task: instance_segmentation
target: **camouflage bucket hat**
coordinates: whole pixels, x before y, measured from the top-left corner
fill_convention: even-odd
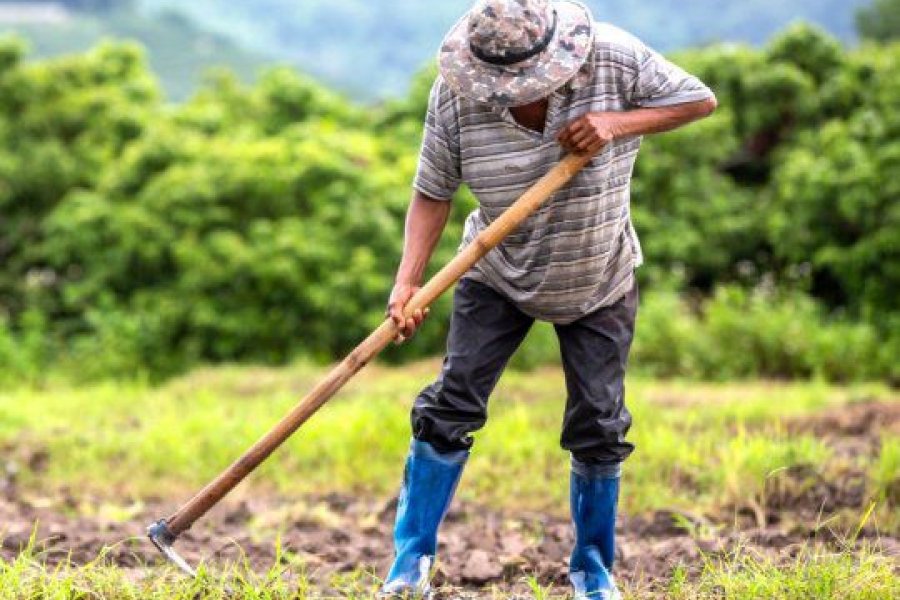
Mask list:
[[[568,0],[479,0],[467,15],[454,26],[443,41],[438,58],[440,71],[448,85],[460,95],[482,103],[503,107],[524,105],[548,96],[575,76],[592,53],[592,20],[589,10],[579,3]]]

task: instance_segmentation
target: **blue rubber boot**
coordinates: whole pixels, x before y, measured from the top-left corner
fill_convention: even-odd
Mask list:
[[[426,442],[413,440],[407,460],[398,504],[394,535],[395,549],[395,559],[379,595],[382,598],[398,597],[429,598],[431,593],[430,578],[436,552],[438,528],[446,513],[469,454],[466,450],[442,454]]]
[[[621,595],[614,582],[612,572],[615,550],[615,528],[619,490],[620,466],[601,466],[586,465],[573,459],[570,486],[571,511],[576,533],[576,542],[570,561],[569,578],[573,587],[575,600],[621,600]]]

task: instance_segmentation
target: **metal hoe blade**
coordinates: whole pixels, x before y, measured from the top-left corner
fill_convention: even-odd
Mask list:
[[[169,529],[165,520],[160,520],[153,524],[147,528],[147,535],[159,551],[173,564],[190,577],[196,578],[196,572],[175,550],[172,545],[177,538]]]

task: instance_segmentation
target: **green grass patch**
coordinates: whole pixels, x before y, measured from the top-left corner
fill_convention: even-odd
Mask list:
[[[630,437],[638,449],[626,466],[622,500],[627,514],[664,509],[693,514],[766,506],[767,494],[785,489],[784,472],[824,473],[833,479],[849,471],[866,474],[867,503],[842,522],[822,514],[823,525],[849,540],[844,551],[832,553],[817,545],[780,559],[737,549],[725,558],[704,558],[699,574],[676,570],[670,579],[625,584],[626,598],[745,600],[758,599],[871,600],[898,597],[898,576],[882,549],[856,543],[862,522],[895,536],[899,522],[896,494],[900,446],[885,427],[877,454],[847,455],[841,448],[796,426],[795,422],[860,401],[897,402],[896,394],[881,386],[838,387],[821,383],[723,383],[661,382],[633,377],[626,387],[635,424]],[[288,368],[225,367],[200,370],[156,388],[143,381],[97,383],[79,386],[62,383],[25,386],[0,392],[0,446],[18,469],[19,492],[47,497],[65,489],[77,491],[75,513],[129,521],[147,498],[184,499],[215,476],[288,411],[324,373],[303,362]],[[396,492],[409,437],[408,411],[415,394],[433,378],[439,365],[433,361],[397,368],[373,365],[354,380],[245,483],[236,494],[360,493],[386,499]],[[480,433],[460,490],[462,499],[499,508],[544,510],[560,515],[566,514],[568,458],[558,445],[565,398],[563,376],[556,368],[526,373],[511,371],[504,376],[491,403],[489,425]],[[114,567],[101,555],[93,564],[50,567],[32,550],[0,564],[0,599],[38,598],[171,599],[220,598],[229,590],[242,598],[303,600],[322,597],[322,587],[310,584],[302,560],[281,550],[269,571],[240,564],[205,573],[198,581],[185,581],[169,570]],[[335,598],[370,598],[378,585],[377,574],[362,569],[337,576],[327,584]],[[566,596],[525,574],[516,587],[531,596],[551,600]],[[508,598],[509,588],[497,588],[481,597]]]
[[[886,436],[882,440],[881,451],[878,460],[872,465],[872,477],[877,495],[880,500],[900,506],[900,439]]]
[[[38,598],[52,600],[100,599],[107,600],[193,600],[227,597],[260,600],[307,600],[327,598],[363,599],[373,597],[380,582],[373,574],[361,570],[332,577],[327,595],[313,588],[305,576],[303,566],[287,555],[278,554],[274,567],[262,572],[252,570],[247,564],[238,564],[221,572],[200,571],[197,580],[188,580],[169,570],[128,570],[105,565],[102,556],[93,563],[82,566],[63,564],[51,570],[42,565],[40,557],[27,552],[10,562],[0,561],[0,599]],[[836,554],[813,549],[805,549],[786,563],[740,551],[727,558],[705,560],[700,577],[692,580],[683,569],[677,569],[665,590],[620,581],[626,600],[666,598],[670,600],[880,600],[899,597],[900,581],[890,560],[871,548],[864,548],[856,554]],[[566,596],[530,577],[524,577],[518,587],[530,590],[531,597],[542,600],[560,600]],[[496,599],[513,597],[507,592],[496,589],[487,591],[479,597]]]
[[[683,574],[674,578],[665,597],[671,600],[686,600],[705,599],[728,600],[762,599],[771,600],[881,600],[900,597],[900,580],[895,573],[893,562],[878,553],[865,549],[857,554],[838,554],[812,550],[800,553],[796,558],[786,564],[750,554],[741,554],[725,559],[707,561],[699,581],[690,582]]]
[[[22,465],[21,482],[25,488],[51,492],[64,485],[107,498],[182,497],[209,481],[277,421],[322,374],[320,370],[301,363],[286,369],[230,367],[197,371],[157,389],[141,382],[21,388],[0,393],[0,441]],[[663,383],[639,379],[628,382],[628,401],[635,419],[630,438],[639,448],[626,466],[623,498],[626,510],[633,513],[658,509],[708,510],[749,500],[763,504],[768,476],[799,464],[823,471],[835,460],[833,449],[813,434],[788,433],[783,422],[864,398],[892,399],[889,390],[876,386],[844,388],[820,384],[721,384]],[[409,437],[408,411],[415,394],[435,376],[437,363],[429,362],[405,368],[373,367],[354,381],[249,478],[246,489],[293,494],[334,491],[390,496],[397,488]],[[506,373],[491,403],[489,425],[480,433],[459,493],[464,499],[513,508],[566,510],[568,458],[558,444],[565,397],[562,374],[553,368],[531,373]],[[897,473],[897,441],[885,440],[882,456],[861,457],[883,502]],[[28,452],[48,454],[35,469],[28,469]]]

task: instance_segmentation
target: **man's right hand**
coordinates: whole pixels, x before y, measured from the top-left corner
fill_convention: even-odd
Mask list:
[[[407,215],[403,256],[397,270],[394,287],[388,303],[387,314],[398,328],[398,334],[395,340],[400,345],[412,336],[428,315],[429,309],[418,310],[408,318],[404,318],[404,309],[410,300],[420,288],[419,283],[450,214],[451,205],[449,201],[433,199],[415,190]]]
[[[406,305],[420,288],[417,284],[402,282],[396,282],[391,293],[387,311],[389,316],[398,328],[399,332],[395,340],[396,344],[401,344],[413,336],[418,328],[428,316],[430,309],[426,308],[425,310],[417,309],[410,318],[405,318],[403,312]]]

